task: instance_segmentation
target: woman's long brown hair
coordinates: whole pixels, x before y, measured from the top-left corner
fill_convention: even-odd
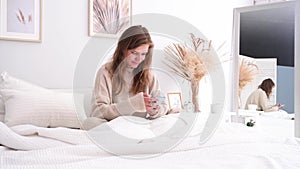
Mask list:
[[[273,80],[269,78],[264,80],[263,81],[259,86],[258,88],[261,88],[264,92],[265,90],[265,92],[267,96],[267,98],[269,98],[272,91],[272,89],[275,85],[276,84],[272,81]]]
[[[140,63],[138,67],[133,70],[134,77],[130,91],[133,95],[139,92],[145,92],[149,85],[150,81],[150,67],[152,63],[152,59],[153,49],[154,45],[151,39],[151,37],[147,29],[138,24],[137,26],[133,26],[124,31],[119,40],[115,51],[113,55],[111,67],[111,73],[113,76],[113,89],[115,89],[115,93],[118,95],[123,88],[125,84],[124,80],[123,75],[126,65],[124,62],[125,57],[128,50],[134,49],[142,45],[147,44],[150,46],[144,60]]]

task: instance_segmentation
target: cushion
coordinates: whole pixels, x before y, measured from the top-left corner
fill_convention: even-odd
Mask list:
[[[1,94],[0,97],[0,115],[3,115],[5,112],[4,105]]]
[[[0,122],[4,122],[4,114],[0,114]]]
[[[22,91],[18,90],[6,89],[2,89],[0,92],[3,98],[5,105],[5,115],[4,122],[9,126],[24,124],[32,124],[37,126],[46,127],[61,127],[80,128],[81,122],[86,118],[85,113],[82,106],[77,106],[77,102],[83,102],[83,97],[73,96],[73,93],[51,92]]]
[[[45,92],[49,92],[48,90],[44,88],[37,85],[32,84],[23,80],[21,80],[10,75],[5,71],[1,73],[0,78],[0,90],[3,89],[10,89],[21,90],[32,91]],[[5,110],[4,105],[1,94],[0,97],[0,114],[5,114]]]
[[[0,122],[4,122],[5,111],[4,106],[3,99],[2,101],[2,97],[0,94]]]
[[[19,90],[34,91],[45,92],[49,92],[49,90],[45,88],[39,86],[25,81],[14,77],[10,75],[5,71],[1,73],[0,78],[0,89],[12,89]]]

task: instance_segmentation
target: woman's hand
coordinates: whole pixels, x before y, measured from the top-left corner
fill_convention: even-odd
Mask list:
[[[142,95],[144,96],[144,100],[146,108],[146,112],[151,116],[153,116],[157,114],[160,107],[157,103],[158,99],[159,98],[154,98],[145,93]]]
[[[279,110],[280,109],[284,106],[284,105],[280,103],[277,104]]]

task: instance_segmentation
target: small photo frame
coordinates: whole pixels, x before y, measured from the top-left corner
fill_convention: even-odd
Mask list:
[[[41,42],[42,40],[42,0],[0,0],[0,39],[5,40],[25,41],[32,42]]]
[[[103,37],[116,38],[126,29],[131,25],[131,20],[132,14],[131,10],[132,6],[132,0],[89,0],[89,36]]]
[[[182,109],[183,107],[181,93],[179,92],[169,92],[168,94],[167,92],[168,98],[169,108],[172,109]]]

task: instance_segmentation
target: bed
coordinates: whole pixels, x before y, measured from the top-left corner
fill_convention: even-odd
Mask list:
[[[3,101],[0,113],[4,116],[4,121],[0,121],[0,158],[0,168],[11,169],[26,169],[41,168],[45,169],[62,168],[66,169],[97,168],[113,169],[120,168],[124,169],[147,168],[151,169],[158,168],[164,169],[169,168],[175,169],[212,168],[285,168],[293,169],[300,168],[300,139],[293,137],[293,129],[294,121],[290,119],[260,115],[257,119],[257,123],[253,127],[249,127],[242,123],[234,123],[230,121],[231,113],[225,111],[217,129],[209,140],[203,143],[199,142],[205,123],[211,112],[200,112],[197,116],[191,115],[195,119],[190,121],[181,117],[190,117],[187,112],[181,112],[177,114],[170,114],[154,120],[149,120],[131,116],[119,117],[105,124],[88,131],[79,129],[81,121],[86,117],[83,112],[87,109],[84,105],[84,96],[80,94],[75,97],[73,92],[69,94],[65,92],[50,91],[35,85],[17,79],[6,74],[2,75],[2,80],[0,84],[0,93]],[[190,126],[184,134],[180,133],[180,129],[186,126]],[[130,139],[126,140],[118,139],[120,135]],[[169,132],[175,125],[177,130]]]

